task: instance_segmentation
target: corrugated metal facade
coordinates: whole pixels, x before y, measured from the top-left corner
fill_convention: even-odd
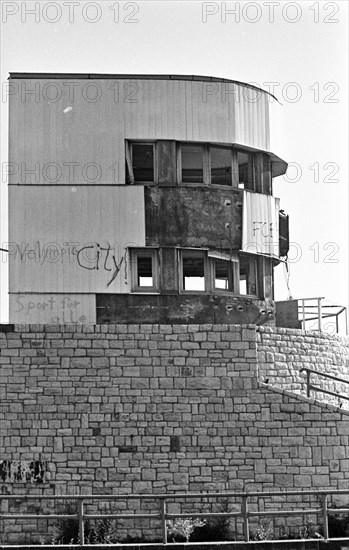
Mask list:
[[[137,246],[145,246],[144,189],[140,186],[91,187],[79,186],[74,188],[58,186],[10,186],[10,202],[12,206],[10,233],[10,292],[76,292],[80,293],[113,292],[128,292],[129,286],[125,277],[125,247],[130,245]],[[117,278],[110,283],[116,268],[122,262]]]
[[[108,184],[125,183],[125,139],[167,139],[235,143],[278,154],[276,150],[271,149],[269,122],[271,114],[276,126],[280,124],[275,113],[281,108],[280,104],[269,95],[243,85],[189,81],[135,80],[76,80],[26,80],[18,81],[19,91],[23,85],[23,92],[11,95],[10,110],[11,123],[10,142],[10,162],[14,163],[10,183]],[[277,138],[280,132],[276,129],[272,132]],[[58,100],[49,100],[55,93]],[[28,90],[36,90],[36,94],[30,94]],[[273,146],[278,141],[273,139]]]
[[[244,191],[243,212],[242,250],[246,252],[279,257],[279,199],[269,195],[264,195],[247,191]]]

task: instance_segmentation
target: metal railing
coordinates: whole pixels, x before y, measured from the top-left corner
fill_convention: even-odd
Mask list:
[[[29,496],[1,495],[0,502],[6,500],[20,500],[24,501],[33,500],[77,500],[77,514],[0,514],[0,520],[12,519],[77,519],[79,528],[79,544],[84,545],[84,535],[85,521],[91,519],[158,519],[161,526],[163,544],[168,544],[168,530],[167,521],[177,518],[223,518],[242,517],[244,541],[250,542],[249,517],[272,517],[306,515],[311,514],[321,516],[323,525],[324,539],[328,541],[329,535],[328,518],[329,514],[349,513],[349,508],[328,508],[328,499],[330,495],[349,495],[349,490],[333,490],[317,490],[270,492],[245,492],[239,493],[235,492],[213,493],[182,493],[162,495],[146,494],[114,495],[79,495],[41,496],[37,495]],[[241,499],[241,506],[238,512],[204,513],[167,513],[167,505],[169,501],[189,499],[197,499],[202,500],[210,498],[229,498],[232,497]],[[97,501],[127,501],[132,499],[158,501],[159,507],[159,513],[133,514],[86,514],[84,509],[86,502]],[[321,506],[316,508],[303,508],[294,510],[271,510],[257,511],[249,509],[249,499],[253,497],[257,499],[268,497],[280,497],[281,495],[285,500],[290,496],[306,496],[315,497],[321,501]]]
[[[324,393],[343,399],[349,400],[349,396],[345,396],[341,394],[327,390],[321,388],[310,383],[310,378],[312,373],[335,381],[337,382],[349,384],[349,380],[343,379],[324,373],[305,367],[300,369],[300,373],[306,371],[307,397],[310,397],[310,391],[312,390]]]
[[[327,303],[324,297],[317,297],[315,298],[305,298],[297,299],[298,303],[298,314],[301,321],[303,330],[316,330],[320,331],[327,330],[327,324],[334,328],[336,333],[339,333],[340,328],[339,325],[339,316],[344,312],[345,334],[348,335],[348,328],[346,307]],[[335,318],[334,325],[331,323],[325,323],[325,320],[330,318]],[[315,321],[315,327],[313,326],[309,327],[308,322]]]

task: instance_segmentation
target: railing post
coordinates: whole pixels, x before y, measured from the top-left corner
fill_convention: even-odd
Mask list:
[[[242,510],[243,520],[244,532],[245,542],[249,542],[249,530],[248,511],[248,505],[247,498],[248,500],[248,495],[242,497]]]
[[[306,321],[305,316],[305,302],[303,298],[302,301],[302,318],[303,330],[306,330],[305,321]]]
[[[306,372],[306,377],[307,377],[306,381],[307,385],[307,396],[309,399],[310,395],[310,377],[311,373],[308,369]]]
[[[167,535],[166,516],[166,502],[165,498],[160,498],[160,512],[161,520],[162,536],[163,544],[167,544]]]
[[[328,501],[328,495],[326,494],[324,495],[323,496],[323,521],[324,537],[325,541],[327,541],[329,537],[328,526],[328,511],[327,507]]]
[[[79,539],[80,545],[84,545],[84,504],[83,499],[79,499],[78,502],[78,513],[79,533]]]
[[[318,298],[318,330],[321,331],[322,331],[322,302],[321,304],[322,299],[320,298]]]

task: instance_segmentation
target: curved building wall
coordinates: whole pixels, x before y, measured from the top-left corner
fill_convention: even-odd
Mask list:
[[[109,319],[109,310],[101,310],[104,304],[114,312],[111,322],[131,322],[141,306],[151,313],[152,322],[168,319],[184,322],[204,322],[214,298],[221,315],[213,315],[212,322],[253,322],[261,316],[265,322],[273,307],[272,276],[274,264],[278,262],[278,202],[271,202],[272,214],[265,214],[257,207],[272,190],[272,176],[285,172],[286,164],[271,147],[280,130],[271,128],[270,123],[281,106],[273,96],[251,86],[228,81],[198,80],[193,77],[157,77],[151,78],[113,77],[93,78],[89,75],[45,75],[35,76],[14,74],[10,81],[10,155],[9,178],[10,213],[10,322],[92,322]],[[204,179],[201,183],[182,181],[183,146],[197,143],[202,150]],[[212,149],[218,146],[229,151],[232,159],[230,183],[215,185],[212,176]],[[271,224],[277,244],[275,255],[251,242],[244,251],[244,227],[259,223],[251,232],[269,237]],[[194,258],[188,259],[194,272],[200,261],[205,269],[203,288],[186,289],[184,262],[187,248],[194,250]],[[134,147],[136,143],[149,145],[154,164],[152,178],[140,179]],[[245,170],[254,187],[239,184],[238,156],[254,159]],[[226,288],[217,286],[214,271],[219,262],[226,275]],[[241,264],[245,265],[243,293],[237,281]],[[247,193],[252,194],[255,207],[245,211]],[[151,284],[144,283],[151,268]],[[193,311],[188,313],[191,299]]]
[[[277,146],[272,136],[280,134],[278,128],[270,129],[270,118],[279,126],[274,113],[282,109],[281,105],[269,94],[241,84],[231,83],[170,80],[80,80],[77,76],[76,80],[62,79],[12,79],[13,92],[10,96],[10,161],[14,167],[10,176],[10,183],[45,184],[55,183],[66,184],[106,184],[125,183],[125,139],[163,139],[216,142],[242,145],[278,155],[279,151],[271,149],[271,144]],[[91,163],[97,163],[99,171],[89,173],[85,167]],[[54,169],[54,162],[58,165],[58,175]]]

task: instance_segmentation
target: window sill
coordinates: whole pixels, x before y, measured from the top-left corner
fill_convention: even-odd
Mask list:
[[[131,290],[131,294],[137,295],[141,295],[145,294],[149,295],[150,294],[159,295],[160,293],[160,291],[156,289],[140,289],[136,288],[138,289],[133,289]]]

